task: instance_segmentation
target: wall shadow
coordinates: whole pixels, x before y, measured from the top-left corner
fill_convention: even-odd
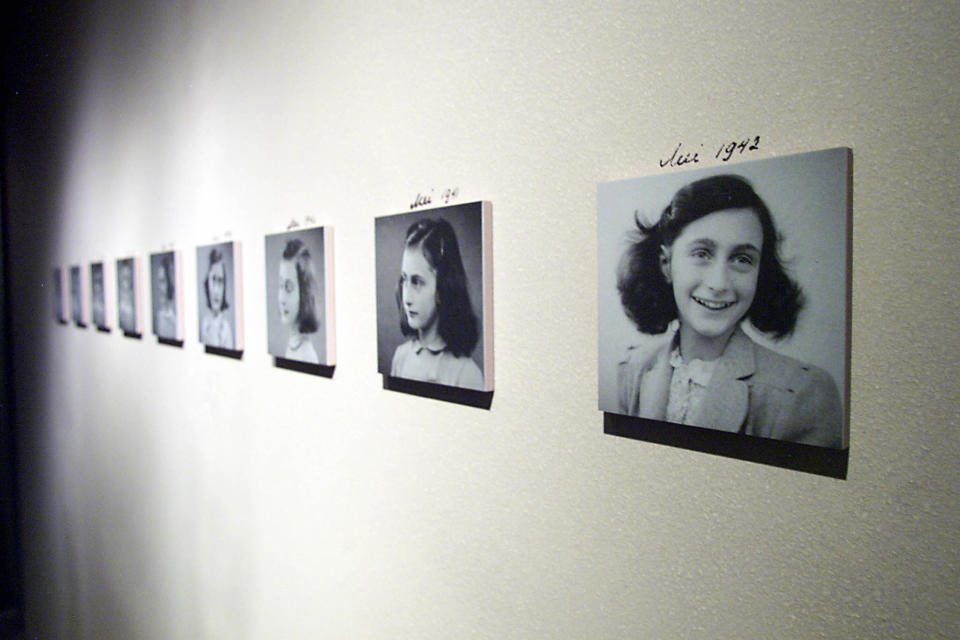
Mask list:
[[[781,441],[665,422],[604,412],[603,422],[605,434],[617,436],[763,464],[845,480],[847,476],[849,449],[840,450]]]
[[[213,355],[216,355],[238,360],[242,359],[243,351],[231,349],[216,347],[205,345],[205,353]]]
[[[454,387],[427,382],[398,378],[383,374],[383,385],[384,389],[467,406],[489,410],[491,406],[494,392],[490,392]]]
[[[287,359],[280,357],[274,357],[274,367],[284,369],[321,377],[332,379],[335,369],[335,365],[322,365]]]

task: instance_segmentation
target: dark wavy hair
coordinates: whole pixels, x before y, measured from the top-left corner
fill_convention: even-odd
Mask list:
[[[207,308],[213,309],[211,304],[209,288],[209,278],[210,272],[215,264],[219,262],[223,262],[223,255],[221,251],[218,247],[214,247],[210,250],[209,257],[209,261],[206,275],[204,279],[204,288],[206,296]],[[227,272],[225,262],[224,264],[224,293],[221,306],[221,311],[228,309],[229,305],[226,294],[227,288]]]
[[[779,254],[780,238],[768,208],[744,177],[733,175],[719,175],[695,181],[679,189],[654,225],[647,226],[635,215],[637,235],[620,262],[617,286],[624,311],[642,333],[661,334],[678,315],[671,284],[667,282],[662,269],[661,247],[670,247],[688,224],[711,213],[728,209],[749,209],[756,213],[762,229],[763,239],[755,297],[745,316],[756,329],[778,339],[791,335],[805,301],[799,286],[787,273]]]
[[[456,356],[470,356],[478,341],[478,321],[473,311],[467,285],[467,280],[456,235],[450,223],[443,219],[424,218],[408,227],[404,244],[405,249],[420,248],[427,262],[435,272],[437,281],[436,296],[438,333],[445,342],[448,350]],[[403,309],[402,294],[402,283],[398,280],[396,299],[400,316],[400,330],[406,336],[417,336],[417,331],[409,326]]]
[[[312,255],[303,241],[298,238],[288,240],[282,255],[282,259],[291,261],[295,264],[299,289],[299,305],[296,320],[298,331],[305,334],[314,333],[319,329],[319,322],[317,310],[316,281],[314,274]]]

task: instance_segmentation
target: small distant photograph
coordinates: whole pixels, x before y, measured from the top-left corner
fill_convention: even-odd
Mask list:
[[[52,292],[53,314],[56,321],[62,324],[67,322],[64,300],[63,274],[61,267],[56,267],[52,273],[52,284],[51,288]]]
[[[106,297],[104,264],[100,262],[90,264],[91,296],[91,312],[92,322],[95,327],[102,330],[106,330],[109,328],[107,311],[106,306]]]
[[[598,188],[599,407],[602,411],[656,421],[835,449],[847,448],[849,357],[849,247],[851,150],[834,149],[600,184]]]
[[[84,315],[84,302],[81,271],[80,266],[71,266],[69,270],[70,282],[70,292],[71,314],[73,322],[76,326],[86,326]]]
[[[183,341],[182,302],[182,291],[179,252],[173,251],[150,254],[151,283],[152,319],[153,332],[158,338],[174,341]]]
[[[234,351],[241,351],[243,347],[242,316],[242,285],[240,277],[240,246],[238,242],[225,242],[197,247],[197,267],[199,326],[199,339],[202,344],[211,347]]]
[[[375,220],[378,346],[378,371],[385,376],[481,391],[493,391],[492,227],[490,202],[474,202],[465,204],[380,217]]]
[[[134,257],[120,259],[116,260],[117,280],[118,322],[119,329],[125,334],[136,336],[141,334],[139,311],[139,277],[138,260]]]
[[[265,268],[268,346],[268,353],[278,358],[311,364],[334,365],[335,359],[333,296],[333,230],[329,227],[316,227],[265,236]]]

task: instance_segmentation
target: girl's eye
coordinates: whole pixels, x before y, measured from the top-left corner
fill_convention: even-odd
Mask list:
[[[711,255],[709,251],[705,248],[694,248],[690,255],[694,258],[702,260],[708,259]]]
[[[737,254],[732,257],[732,262],[735,268],[743,271],[747,271],[753,268],[756,263],[756,261],[754,257],[748,254]]]

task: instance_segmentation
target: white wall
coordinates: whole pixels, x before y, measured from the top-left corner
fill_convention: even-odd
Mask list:
[[[958,127],[960,6],[952,2],[578,2],[560,3],[108,3],[50,22],[77,35],[46,44],[64,65],[10,102],[8,177],[29,633],[43,638],[276,638],[955,637],[960,631],[958,325]],[[597,405],[596,183],[654,173],[677,143],[710,145],[755,134],[763,139],[757,158],[837,146],[854,149],[853,335],[849,472],[844,480],[606,435]],[[489,411],[384,390],[376,370],[373,217],[404,210],[419,191],[459,186],[462,201],[490,199],[494,213],[496,391]],[[227,235],[244,242],[247,348],[241,361],[206,354],[195,338],[197,302],[187,295],[187,340],[182,349],[53,323],[47,285],[52,267],[148,253],[171,243],[183,251],[188,286],[195,268],[194,247]],[[262,237],[308,215],[336,228],[337,366],[332,380],[276,369],[266,351]]]

